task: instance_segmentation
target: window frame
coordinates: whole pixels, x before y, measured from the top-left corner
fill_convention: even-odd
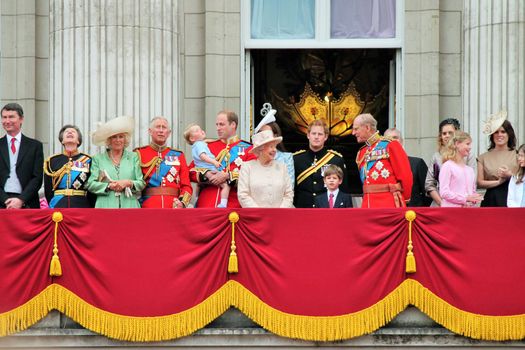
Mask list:
[[[331,20],[330,10],[331,0],[315,0],[315,39],[251,39],[251,0],[241,0],[241,41],[241,57],[240,61],[241,77],[241,92],[240,101],[243,118],[241,132],[242,137],[249,139],[253,121],[253,117],[259,110],[257,106],[252,106],[251,95],[251,88],[253,87],[250,49],[370,49],[375,48],[396,49],[395,61],[393,69],[395,73],[395,81],[391,83],[389,117],[389,127],[396,127],[404,132],[405,121],[404,110],[404,77],[403,73],[404,63],[404,20],[405,0],[396,0],[396,36],[391,38],[341,39],[331,39],[330,34],[331,30],[330,26]]]

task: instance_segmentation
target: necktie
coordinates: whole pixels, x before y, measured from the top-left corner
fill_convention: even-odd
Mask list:
[[[329,208],[333,208],[334,204],[334,202],[333,197],[334,197],[333,193],[330,193],[329,198]]]
[[[15,143],[16,139],[14,138],[12,138],[11,141],[11,150],[14,155],[16,152],[16,148]]]

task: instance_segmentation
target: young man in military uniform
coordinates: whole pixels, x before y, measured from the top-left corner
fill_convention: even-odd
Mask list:
[[[296,181],[294,199],[294,206],[301,208],[310,208],[314,207],[314,200],[316,196],[326,194],[326,188],[323,181],[324,170],[331,164],[339,166],[343,171],[343,182],[340,188],[347,193],[347,175],[345,163],[341,154],[333,150],[327,149],[324,145],[328,138],[329,134],[328,128],[324,120],[314,120],[308,127],[307,137],[309,141],[309,148],[306,150],[300,150],[294,154],[294,164]]]
[[[171,132],[167,119],[159,116],[152,119],[150,123],[149,132],[151,138],[151,142],[148,146],[141,147],[135,150],[138,154],[146,186],[142,193],[141,204],[142,208],[183,208],[188,205],[192,195],[192,189],[189,178],[189,172],[185,157],[183,152],[166,146],[166,142]]]
[[[219,185],[225,182],[229,183],[231,187],[228,200],[227,208],[239,208],[240,206],[237,196],[237,182],[239,174],[239,170],[244,162],[257,158],[249,151],[253,145],[237,137],[238,118],[237,114],[232,111],[225,110],[218,113],[216,119],[216,126],[219,139],[208,143],[208,147],[222,167],[226,171],[213,171],[201,168],[195,168],[193,161],[190,165],[190,176],[192,181],[199,183],[200,189],[199,196],[195,207],[202,208],[212,208],[216,207],[220,201],[220,189]]]
[[[359,143],[366,143],[358,152],[356,160],[363,186],[363,197],[362,208],[383,208],[406,207],[406,201],[410,200],[412,188],[413,180],[412,174],[408,157],[400,143],[392,139],[380,136],[377,130],[377,122],[371,114],[361,114],[354,119],[353,126],[353,134]]]

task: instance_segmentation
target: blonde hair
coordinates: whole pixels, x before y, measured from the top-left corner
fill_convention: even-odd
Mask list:
[[[125,141],[124,142],[124,148],[126,148],[130,145],[131,141],[131,137],[130,133],[126,132],[121,134],[124,134]],[[110,149],[111,138],[117,135],[122,133],[116,133],[118,134],[114,134],[107,138],[105,142],[106,148]]]
[[[442,159],[443,163],[449,160],[455,160],[457,155],[457,150],[456,143],[458,142],[459,143],[463,142],[467,140],[472,140],[471,136],[467,133],[463,131],[457,130],[454,134],[448,141],[443,152]]]
[[[197,128],[200,128],[200,126],[194,123],[190,123],[186,128],[183,134],[183,136],[186,141],[189,145],[193,145],[195,143],[190,139],[191,137],[192,132],[196,131]]]
[[[319,126],[323,128],[325,134],[328,135],[329,135],[329,129],[324,119],[316,119],[309,124],[307,130],[309,134],[314,126]]]

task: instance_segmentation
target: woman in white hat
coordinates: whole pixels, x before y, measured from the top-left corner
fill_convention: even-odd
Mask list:
[[[275,160],[276,146],[282,141],[282,137],[274,137],[272,130],[264,130],[254,135],[252,139],[253,143],[253,148],[249,151],[256,155],[258,159],[244,163],[241,168],[239,175],[238,186],[238,197],[241,207],[246,207],[289,208],[293,207],[293,189],[285,165],[281,162]]]
[[[487,189],[481,204],[482,207],[506,207],[509,182],[510,177],[517,172],[518,167],[515,149],[517,144],[515,133],[511,124],[507,119],[507,111],[501,111],[489,117],[485,123],[483,133],[490,135],[490,145],[488,151],[478,156],[477,179],[478,188],[483,188]]]
[[[254,134],[264,130],[271,130],[274,136],[278,137],[282,136],[282,132],[278,124],[277,124],[275,115],[277,110],[273,109],[270,103],[265,103],[261,110],[261,114],[263,118],[254,130]],[[275,157],[275,160],[282,162],[286,165],[287,171],[291,181],[292,187],[293,188],[295,184],[295,173],[293,155],[291,152],[286,152],[282,142],[277,145],[277,149]]]
[[[106,151],[95,155],[92,160],[91,176],[88,182],[88,190],[97,196],[95,208],[140,208],[140,205],[135,194],[143,189],[145,185],[137,154],[126,149],[130,142],[131,135],[134,129],[134,118],[124,116],[113,119],[98,127],[92,136],[93,143],[100,146],[106,145]]]

